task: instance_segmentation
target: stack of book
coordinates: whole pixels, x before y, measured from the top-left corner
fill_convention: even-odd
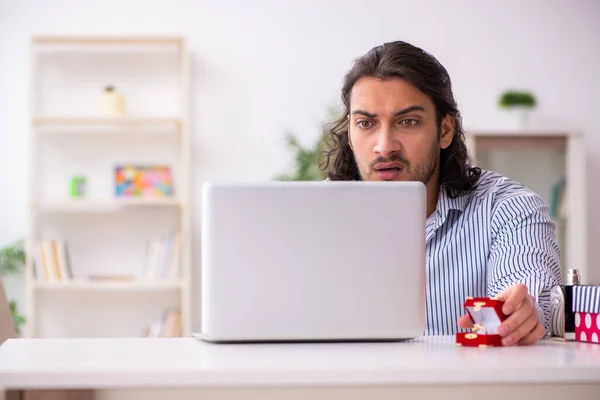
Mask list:
[[[179,308],[173,308],[167,310],[164,315],[162,320],[153,322],[144,329],[142,336],[149,338],[158,338],[181,337],[181,312]]]
[[[67,246],[65,240],[40,240],[36,242],[33,258],[34,256],[35,276],[39,281],[52,283],[57,282],[62,282],[71,280],[72,274]]]
[[[159,280],[174,280],[179,278],[180,274],[180,233],[174,232],[163,238],[156,238],[150,241],[147,246],[144,267],[142,274],[142,279],[150,281]]]

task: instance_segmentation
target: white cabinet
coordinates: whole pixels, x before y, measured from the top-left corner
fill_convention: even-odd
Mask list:
[[[467,144],[471,155],[476,165],[484,169],[492,170],[520,182],[540,195],[550,207],[552,217],[556,224],[557,241],[561,249],[561,262],[564,280],[567,268],[575,268],[580,270],[584,282],[588,280],[587,247],[587,206],[585,152],[583,137],[579,133],[543,131],[469,131],[467,135]]]

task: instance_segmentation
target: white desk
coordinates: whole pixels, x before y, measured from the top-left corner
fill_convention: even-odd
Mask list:
[[[454,346],[453,337],[433,337],[402,343],[270,344],[210,344],[192,339],[22,339],[10,340],[0,347],[0,386],[9,389],[29,389],[52,388],[73,389],[94,388],[98,399],[198,399],[200,393],[203,399],[319,399],[374,399],[428,398],[463,399],[481,395],[487,400],[508,398],[577,399],[600,399],[600,344],[545,342],[529,347],[497,348],[470,348]]]

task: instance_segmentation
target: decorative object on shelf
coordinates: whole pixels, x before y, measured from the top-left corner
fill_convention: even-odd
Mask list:
[[[109,85],[104,88],[101,99],[101,108],[104,115],[109,116],[121,116],[125,114],[125,100],[123,94],[116,92],[115,87],[110,85]]]
[[[499,326],[507,317],[502,311],[503,301],[494,298],[468,297],[463,305],[474,324],[472,332],[460,332],[456,334],[456,344],[460,346],[477,347],[482,347],[503,346],[500,335],[497,332]]]
[[[165,165],[117,165],[115,168],[115,193],[117,197],[135,197],[158,198],[168,197],[173,195],[173,185],[170,166]]]
[[[511,114],[513,126],[514,129],[524,129],[528,126],[531,110],[535,108],[537,104],[537,101],[535,97],[531,92],[514,90],[508,90],[502,93],[498,101],[498,105],[503,109],[507,110]]]
[[[4,277],[6,276],[19,274],[23,269],[26,263],[26,254],[23,240],[19,240],[3,248],[0,252],[0,274]],[[18,335],[21,336],[22,332],[22,327],[26,322],[26,318],[19,310],[17,302],[14,300],[10,300],[9,305],[15,326]]]
[[[70,191],[71,197],[76,198],[80,198],[85,196],[87,192],[87,185],[86,187],[87,182],[85,176],[74,176],[71,180],[70,187]]]

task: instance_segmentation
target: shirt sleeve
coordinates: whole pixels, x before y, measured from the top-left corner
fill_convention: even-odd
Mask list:
[[[549,215],[549,208],[537,194],[527,193],[502,200],[494,210],[492,221],[492,228],[495,233],[488,260],[488,296],[493,297],[497,295],[502,291],[516,284],[521,283],[526,285],[530,294],[536,299],[537,307],[540,313],[540,318],[548,333],[551,329],[550,314],[550,293],[552,288],[560,282],[561,271],[560,266],[560,251],[556,241],[555,232],[555,224]]]

